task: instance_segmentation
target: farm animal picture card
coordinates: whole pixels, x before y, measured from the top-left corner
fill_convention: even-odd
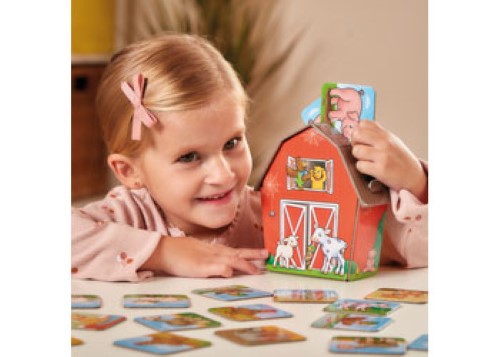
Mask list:
[[[80,345],[84,343],[81,339],[73,337],[71,337],[71,345],[74,346]]]
[[[392,312],[402,306],[398,303],[394,302],[376,301],[372,300],[354,299],[340,299],[335,302],[325,307],[323,311],[334,312],[346,312],[367,314],[384,316]]]
[[[121,322],[125,321],[126,317],[119,315],[98,314],[82,313],[77,313],[73,312],[71,318],[71,329],[96,330],[101,331],[109,328],[116,325]]]
[[[238,344],[250,346],[288,342],[294,342],[305,341],[306,337],[296,333],[277,326],[269,325],[264,326],[252,327],[234,329],[220,330],[216,331],[214,334]]]
[[[328,123],[347,138],[350,139],[352,131],[358,125],[360,120],[374,120],[374,114],[375,94],[373,88],[365,85],[344,84],[336,83],[325,83],[322,88],[321,107],[321,122]]]
[[[330,83],[325,83],[321,90],[321,97],[313,101],[302,110],[301,115],[303,121],[306,125],[312,123],[328,123],[338,132],[349,138],[353,128],[357,126],[360,120],[374,120],[375,114],[375,92],[372,86],[356,84]]]
[[[130,294],[124,295],[123,306],[126,308],[182,308],[190,306],[190,301],[187,295],[163,294]]]
[[[218,322],[195,313],[185,312],[181,313],[162,315],[157,315],[141,317],[136,317],[134,321],[159,331],[189,330],[213,327],[217,327],[222,325]]]
[[[339,295],[334,290],[318,289],[275,289],[273,299],[277,302],[289,302],[312,303],[328,303],[336,301]]]
[[[158,333],[136,337],[123,339],[114,341],[114,345],[140,351],[163,355],[186,351],[211,346],[211,342],[194,338],[191,338],[167,332],[160,332]]]
[[[428,302],[428,292],[419,290],[400,289],[388,288],[381,288],[365,296],[365,299],[370,299],[386,301],[393,301],[405,303],[409,303],[424,304]]]
[[[273,307],[269,305],[263,304],[250,304],[236,307],[232,306],[219,307],[209,308],[208,311],[215,314],[219,315],[228,319],[238,321],[249,321],[290,317],[294,316],[290,313]]]
[[[210,298],[226,301],[233,301],[247,299],[267,297],[273,296],[273,294],[269,292],[263,291],[245,286],[241,285],[229,285],[231,286],[220,287],[214,288],[196,289],[191,292]]]
[[[71,298],[71,308],[74,309],[78,309],[97,308],[101,307],[102,303],[102,299],[99,296],[95,295],[72,295]]]
[[[333,329],[350,330],[368,332],[374,332],[379,331],[392,322],[391,318],[367,315],[343,313],[331,313],[323,316],[319,319],[312,323],[311,327]]]
[[[329,352],[338,353],[372,354],[379,354],[402,355],[406,353],[406,339],[395,337],[372,337],[350,336],[334,336],[330,342]]]

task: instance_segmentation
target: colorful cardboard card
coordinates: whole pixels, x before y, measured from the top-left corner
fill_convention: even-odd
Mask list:
[[[121,322],[125,321],[126,317],[119,315],[98,314],[80,313],[72,313],[71,324],[71,329],[96,330],[101,331],[109,328],[116,325]]]
[[[73,337],[71,337],[71,345],[74,346],[80,345],[84,343],[83,342],[81,339]]]
[[[74,309],[78,309],[97,308],[101,307],[102,303],[102,299],[99,296],[95,295],[71,295],[71,308]]]
[[[375,93],[370,86],[327,83],[322,87],[321,110],[318,118],[317,101],[302,112],[307,118],[316,117],[309,125],[284,140],[279,147],[258,188],[262,194],[262,215],[265,245],[271,254],[266,264],[267,269],[272,271],[342,280],[356,280],[374,275],[378,269],[386,211],[389,201],[388,188],[373,185],[374,179],[360,173],[355,167],[356,161],[351,152],[350,133],[360,120],[374,120]]]
[[[428,291],[414,290],[405,289],[385,288],[381,288],[365,296],[365,299],[369,299],[385,301],[392,301],[404,303],[409,303],[424,304],[428,302]]]
[[[402,355],[406,353],[406,342],[404,338],[390,337],[370,337],[348,336],[336,336],[331,339],[329,351],[336,353],[372,354]]]
[[[190,301],[187,295],[163,294],[128,294],[124,295],[123,306],[126,308],[182,308],[190,306]]]
[[[346,138],[350,138],[353,129],[358,125],[360,120],[374,120],[374,113],[375,93],[373,88],[369,86],[363,85],[332,83],[325,83],[322,88],[321,107],[321,112],[320,119],[322,123],[328,123],[334,127],[336,131],[343,134]]]
[[[408,349],[411,350],[428,351],[428,334],[423,334],[413,341],[408,345]]]
[[[255,327],[221,330],[216,331],[215,334],[231,341],[235,343],[248,346],[270,344],[288,342],[297,342],[306,340],[306,337],[296,333],[277,326],[270,325],[266,326]]]
[[[208,311],[228,319],[238,321],[249,321],[290,317],[294,316],[291,313],[275,308],[272,306],[264,304],[248,304],[250,305],[234,306],[230,306],[209,308]]]
[[[213,288],[196,289],[191,292],[198,294],[206,297],[224,301],[234,301],[246,299],[259,298],[273,296],[273,294],[269,292],[263,291],[242,285],[231,285],[229,286]]]
[[[141,317],[136,317],[134,321],[159,331],[164,331],[185,330],[207,328],[221,326],[221,323],[198,314],[189,312],[180,313],[161,315],[157,315]]]
[[[333,290],[319,289],[275,289],[273,299],[276,302],[288,302],[311,303],[329,303],[333,302],[337,300],[338,296],[337,292]]]
[[[402,306],[398,303],[359,299],[340,299],[335,302],[325,307],[323,311],[334,312],[348,312],[362,314],[367,314],[384,316],[392,312]]]
[[[333,329],[350,330],[366,332],[374,332],[379,331],[387,326],[392,320],[391,318],[376,316],[358,314],[342,313],[331,313],[323,316],[311,324],[312,327],[321,328]]]
[[[203,340],[181,336],[179,335],[167,332],[160,332],[158,333],[114,341],[114,345],[140,351],[163,355],[170,354],[206,347],[211,346],[211,342]]]
[[[303,122],[307,125],[313,123],[329,123],[339,133],[343,133],[346,137],[350,137],[350,132],[358,124],[360,120],[374,120],[375,114],[374,110],[375,96],[375,91],[371,86],[354,84],[332,83],[325,83],[322,88],[321,97],[315,100],[303,109],[301,115]]]

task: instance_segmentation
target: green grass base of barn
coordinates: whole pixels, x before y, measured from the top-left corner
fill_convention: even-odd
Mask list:
[[[325,274],[320,272],[319,270],[303,270],[291,268],[285,268],[277,266],[276,267],[272,264],[266,264],[266,269],[271,272],[282,273],[320,278],[333,280],[344,281],[353,281],[362,279],[374,276],[377,272],[364,272],[339,275],[332,273]]]

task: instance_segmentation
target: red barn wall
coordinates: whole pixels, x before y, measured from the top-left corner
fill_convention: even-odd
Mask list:
[[[378,225],[382,216],[387,208],[386,204],[379,206],[368,208],[360,208],[358,220],[358,226],[356,230],[354,245],[355,249],[350,259],[358,262],[358,267],[361,271],[365,268],[368,257],[368,253],[373,247],[375,243]]]

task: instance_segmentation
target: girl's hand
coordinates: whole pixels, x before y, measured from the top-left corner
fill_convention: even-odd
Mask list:
[[[378,123],[366,120],[362,120],[351,135],[352,153],[357,160],[356,166],[359,171],[363,173],[374,177],[389,187],[399,192],[402,189],[406,189],[414,195],[423,203],[427,203],[427,176],[419,160],[399,138],[385,129]]]
[[[260,274],[261,270],[251,260],[258,260],[264,261],[268,256],[268,252],[264,249],[231,248],[220,244],[214,244],[190,237],[174,237],[163,236],[161,240],[152,256],[145,263],[140,269],[158,271],[175,276],[203,278],[213,276],[232,277],[237,270],[248,274]]]

